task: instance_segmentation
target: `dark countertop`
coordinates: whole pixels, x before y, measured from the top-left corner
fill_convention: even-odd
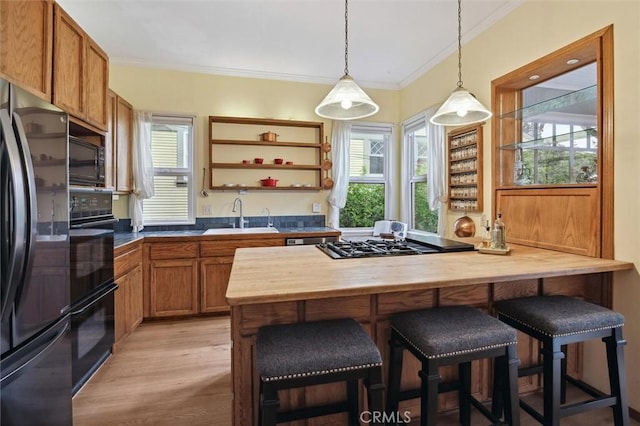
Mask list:
[[[119,248],[123,246],[140,240],[146,237],[195,237],[203,235],[204,230],[189,230],[187,231],[155,231],[132,233],[116,233],[114,239],[114,248]],[[334,235],[339,236],[341,231],[328,227],[305,227],[285,228],[275,227],[283,238],[298,237],[311,234]]]

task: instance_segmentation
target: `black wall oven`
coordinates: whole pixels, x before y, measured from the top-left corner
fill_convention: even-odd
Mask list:
[[[114,292],[117,286],[114,282],[114,267],[113,248],[115,219],[112,212],[112,191],[102,189],[73,187],[70,191],[70,276],[71,310],[72,370],[73,394],[75,394],[108,357],[114,342]]]

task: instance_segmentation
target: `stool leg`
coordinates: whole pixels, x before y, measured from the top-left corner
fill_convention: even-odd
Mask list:
[[[505,378],[507,377],[507,373],[505,370],[505,365],[503,357],[499,357],[494,359],[493,377],[492,381],[493,385],[492,394],[492,401],[491,412],[494,416],[499,418],[502,417],[502,413],[504,408],[504,398],[508,389],[505,389],[504,384]]]
[[[403,359],[403,346],[398,341],[394,330],[392,329],[389,343],[390,349],[388,372],[388,379],[387,384],[388,388],[387,395],[387,407],[388,413],[393,416],[398,411],[399,405],[399,398],[401,378]]]
[[[625,375],[623,347],[626,343],[622,336],[622,331],[621,327],[612,328],[612,335],[603,339],[606,344],[610,386],[612,395],[616,396],[617,400],[613,407],[614,421],[615,426],[628,426],[630,422],[627,402],[626,379]]]
[[[518,368],[520,363],[517,354],[517,349],[516,345],[511,345],[506,348],[507,353],[506,357],[503,357],[505,365],[501,370],[504,374],[500,385],[503,397],[506,401],[505,406],[505,421],[512,426],[520,426],[519,398],[518,383]]]
[[[567,382],[566,378],[567,372],[567,354],[568,352],[567,345],[562,345],[561,348],[564,357],[561,362],[561,396],[560,403],[565,405],[566,401],[566,388]]]
[[[440,377],[438,371],[438,364],[432,361],[427,360],[422,362],[422,369],[419,373],[421,380],[421,388],[422,392],[421,399],[421,426],[434,426],[436,422],[438,406],[438,385],[440,381]]]
[[[559,426],[560,422],[560,415],[561,383],[563,379],[561,376],[561,366],[564,355],[560,349],[559,345],[550,338],[543,343],[543,376],[544,426]]]
[[[469,395],[471,394],[471,362],[466,362],[458,364],[458,380],[460,385],[458,392],[459,414],[459,421],[462,426],[469,426],[471,416]]]
[[[384,385],[382,381],[382,367],[373,367],[369,369],[369,378],[365,379],[365,384],[367,388],[368,408],[375,420],[376,419],[381,418],[380,422],[375,421],[371,424],[383,424],[381,417],[375,414],[382,414],[384,409],[383,404],[383,397]]]
[[[279,407],[279,399],[277,390],[273,388],[266,383],[261,383],[262,390],[259,403],[260,405],[260,422],[261,426],[275,426],[277,423],[277,410]]]
[[[358,399],[358,380],[347,380],[347,395],[348,411],[349,425],[358,425],[359,408]]]

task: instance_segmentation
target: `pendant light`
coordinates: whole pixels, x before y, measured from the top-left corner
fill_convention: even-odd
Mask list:
[[[465,89],[462,84],[462,66],[461,43],[461,0],[458,0],[458,78],[457,87],[445,102],[431,118],[430,122],[436,125],[447,126],[458,126],[470,124],[488,120],[493,114],[479,102],[474,95]]]
[[[371,99],[357,84],[351,77],[348,70],[348,0],[345,0],[345,63],[344,76],[340,79],[329,93],[315,109],[316,114],[322,117],[337,120],[349,120],[358,119],[370,116],[378,112],[379,108]]]

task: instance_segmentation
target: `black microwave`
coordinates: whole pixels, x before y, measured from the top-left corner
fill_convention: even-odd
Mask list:
[[[101,187],[105,187],[105,159],[104,148],[76,137],[70,135],[69,140],[69,183],[73,185],[79,185]]]

